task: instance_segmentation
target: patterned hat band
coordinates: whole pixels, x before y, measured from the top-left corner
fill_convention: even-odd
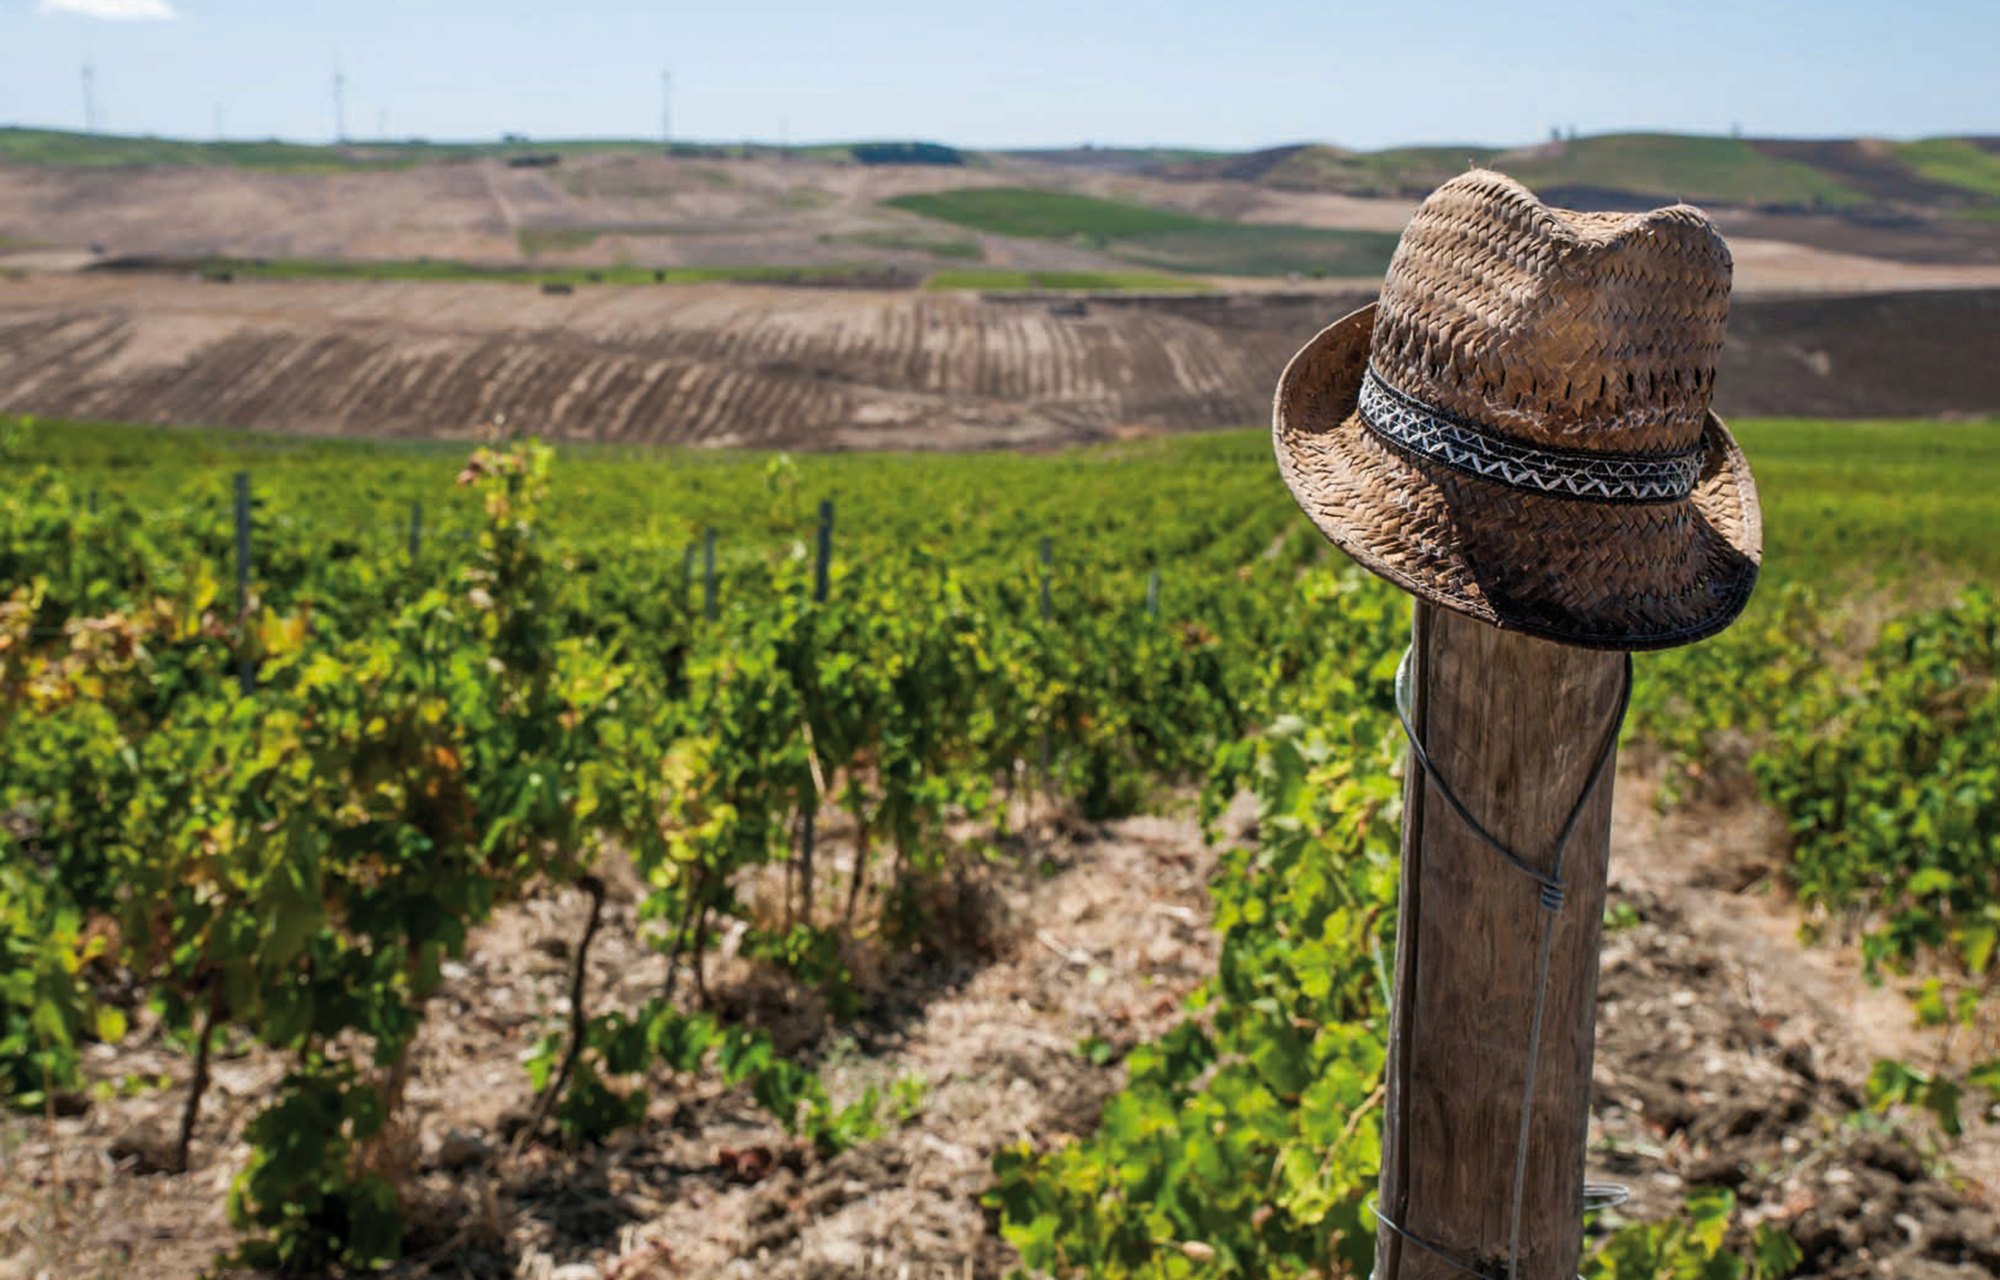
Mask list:
[[[1626,454],[1553,450],[1506,438],[1401,392],[1379,377],[1371,364],[1362,382],[1358,406],[1361,419],[1376,435],[1407,455],[1512,488],[1597,501],[1635,503],[1683,500],[1692,493],[1704,462],[1704,445],[1699,439],[1689,448],[1670,453]]]

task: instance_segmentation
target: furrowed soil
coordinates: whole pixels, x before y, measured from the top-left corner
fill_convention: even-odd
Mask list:
[[[933,903],[939,927],[920,954],[872,957],[866,1014],[846,1031],[831,1031],[813,1002],[749,970],[725,944],[707,982],[717,1006],[813,1053],[839,1099],[913,1074],[927,1085],[919,1114],[830,1161],[804,1154],[742,1096],[697,1080],[656,1080],[647,1124],[600,1149],[508,1148],[531,1096],[519,1056],[565,1016],[569,953],[586,911],[579,896],[547,897],[501,913],[450,969],[419,1043],[406,1144],[413,1230],[399,1276],[874,1278],[993,1279],[1014,1263],[977,1202],[995,1149],[1023,1139],[1046,1147],[1089,1132],[1131,1046],[1166,1030],[1216,959],[1204,886],[1215,858],[1186,819],[1146,817],[1098,825],[1045,816],[1007,843],[1005,859],[965,867]],[[1866,986],[1851,950],[1799,946],[1796,910],[1769,887],[1779,838],[1772,818],[1747,804],[1657,815],[1645,771],[1620,776],[1612,862],[1613,901],[1625,909],[1604,950],[1590,1175],[1630,1185],[1629,1216],[1666,1214],[1691,1185],[1732,1186],[1751,1220],[1787,1224],[1807,1256],[1801,1277],[1963,1280],[2000,1275],[1994,1135],[1980,1133],[1942,1160],[1925,1125],[1862,1116],[1861,1081],[1877,1055],[1928,1061],[1940,1047],[1896,993]],[[0,1277],[115,1276],[152,1280],[193,1276],[230,1240],[221,1201],[245,1154],[239,1133],[284,1065],[261,1051],[236,1049],[219,1060],[188,1173],[160,1172],[189,1065],[141,1025],[124,1045],[91,1055],[98,1080],[165,1073],[176,1086],[92,1104],[84,1114],[5,1121],[0,1137]],[[636,1003],[659,988],[665,962],[638,942],[628,884],[589,958],[591,1008]],[[1226,840],[1256,839],[1245,804],[1224,821]],[[1093,1037],[1112,1049],[1101,1066],[1077,1048]]]
[[[93,273],[0,278],[0,410],[60,417],[343,435],[473,438],[496,418],[550,440],[810,448],[964,448],[1042,446],[1178,430],[1234,427],[1263,419],[1283,364],[1317,329],[1372,297],[1364,291],[1253,292],[1070,298],[730,285],[586,286],[558,297],[518,283],[239,281],[227,285],[166,275]],[[1725,416],[1787,414],[1865,417],[2000,413],[2000,363],[1987,357],[2000,325],[2000,289],[1736,300],[1718,377],[1717,407]]]

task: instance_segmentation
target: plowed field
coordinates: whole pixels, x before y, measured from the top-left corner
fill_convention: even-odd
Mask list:
[[[55,416],[363,435],[471,437],[496,419],[552,439],[810,447],[960,448],[1053,443],[1155,431],[1246,425],[1261,419],[1282,364],[1316,328],[1364,300],[1356,294],[1228,294],[1065,301],[985,299],[968,295],[717,286],[582,289],[566,297],[501,283],[205,282],[161,276],[118,278],[88,274],[0,280],[0,409]],[[2000,329],[2000,292],[1940,292],[1737,304],[1718,395],[1725,414],[1895,415],[2000,412],[2000,369],[1974,351]]]
[[[1158,308],[1088,309],[1084,315],[1052,315],[1049,305],[999,305],[959,296],[718,287],[586,290],[563,298],[505,285],[237,283],[42,278],[0,286],[0,406],[17,411],[121,420],[393,435],[469,435],[503,413],[511,424],[560,439],[731,444],[956,446],[1105,436],[1127,429],[1238,425],[1259,415],[1286,345],[1306,326],[1230,328]]]

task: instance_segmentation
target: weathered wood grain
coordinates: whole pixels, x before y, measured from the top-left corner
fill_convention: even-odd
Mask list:
[[[1380,1207],[1422,1239],[1505,1275],[1514,1166],[1541,930],[1555,929],[1528,1153],[1521,1235],[1520,1280],[1572,1280],[1581,1250],[1581,1212],[1598,968],[1613,785],[1608,770],[1571,835],[1563,863],[1567,900],[1555,916],[1542,909],[1537,883],[1506,863],[1460,820],[1412,760],[1408,780]],[[1414,622],[1413,721],[1444,778],[1487,829],[1537,866],[1549,869],[1557,833],[1584,786],[1620,696],[1624,658],[1618,654],[1564,647],[1506,632],[1419,602]],[[1378,1235],[1377,1280],[1462,1280],[1464,1272],[1383,1228]]]

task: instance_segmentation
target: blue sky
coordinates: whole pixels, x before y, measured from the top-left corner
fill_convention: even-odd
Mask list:
[[[333,131],[331,76],[337,56],[347,75],[349,134],[459,138],[653,135],[660,125],[660,70],[672,66],[675,134],[705,140],[919,137],[970,146],[1169,144],[1240,148],[1314,139],[1357,147],[1448,141],[1511,143],[1545,137],[1553,125],[1588,133],[1631,128],[1792,136],[2000,133],[2000,4],[1992,0],[1770,0],[1536,3],[1459,0],[1154,0],[1025,0],[972,4],[956,0],[662,4],[617,0],[0,0],[0,123],[78,127],[84,118],[80,66],[95,65],[102,124],[115,131],[214,137],[218,107],[228,136],[326,140]]]

